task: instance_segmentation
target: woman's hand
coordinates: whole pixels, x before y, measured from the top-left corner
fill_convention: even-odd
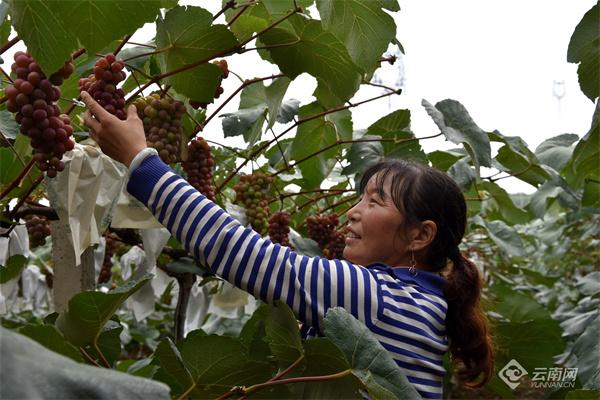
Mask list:
[[[138,152],[147,147],[142,121],[138,117],[135,105],[130,105],[127,111],[127,118],[124,122],[105,110],[86,92],[82,92],[81,97],[88,109],[84,114],[84,123],[90,130],[90,135],[98,144],[104,153],[115,160],[124,164],[128,167],[135,156]]]

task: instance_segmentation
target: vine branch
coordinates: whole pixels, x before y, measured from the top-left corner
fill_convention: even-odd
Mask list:
[[[260,146],[255,150],[229,175],[225,179],[219,186],[215,193],[219,193],[233,177],[237,175],[242,168],[252,159],[258,155],[284,135],[301,124],[326,115],[361,105],[366,103],[372,101],[395,94],[401,94],[402,90],[399,89],[394,91],[370,98],[357,103],[336,107],[316,114],[297,121],[287,129],[275,136],[275,138]]]

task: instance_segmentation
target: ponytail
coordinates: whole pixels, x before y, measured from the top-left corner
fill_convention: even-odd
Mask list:
[[[446,279],[444,294],[448,303],[448,310],[446,318],[446,330],[449,341],[451,358],[455,365],[459,382],[467,387],[474,388],[484,386],[492,377],[494,365],[493,347],[487,320],[480,304],[483,282],[476,266],[470,261],[462,256],[458,247],[462,240],[466,229],[467,211],[465,199],[459,187],[447,174],[425,165],[414,162],[399,160],[392,160],[376,164],[365,171],[360,183],[360,192],[363,192],[370,178],[376,176],[377,191],[384,192],[384,183],[389,178],[391,182],[391,196],[396,207],[406,219],[404,223],[406,228],[422,221],[431,220],[437,225],[437,234],[428,249],[423,261],[433,272],[440,272]],[[444,274],[448,259],[452,261],[454,268],[449,274]]]
[[[446,285],[444,290],[448,306],[446,321],[447,335],[449,339],[451,357],[456,368],[458,380],[465,386],[472,388],[482,387],[489,381],[493,373],[494,359],[493,344],[489,331],[487,319],[480,304],[483,281],[477,268],[471,261],[464,257],[457,248],[449,255],[454,266],[453,271],[448,275]]]

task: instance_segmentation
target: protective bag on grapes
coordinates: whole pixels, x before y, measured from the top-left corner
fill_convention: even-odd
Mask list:
[[[64,156],[65,170],[55,178],[46,180],[47,193],[51,204],[58,214],[61,223],[69,226],[75,255],[76,263],[79,264],[81,255],[87,247],[99,243],[103,232],[108,227],[116,199],[124,186],[127,169],[103,154],[96,146],[78,143],[73,150]]]

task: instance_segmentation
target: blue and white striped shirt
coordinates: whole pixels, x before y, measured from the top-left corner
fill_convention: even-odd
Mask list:
[[[269,303],[279,299],[287,303],[301,322],[313,332],[320,333],[324,316],[329,307],[338,306],[343,307],[364,323],[389,352],[410,381],[424,398],[442,398],[442,382],[445,372],[442,358],[448,349],[445,327],[447,305],[442,292],[444,278],[421,270],[413,277],[406,268],[394,268],[381,264],[373,264],[366,267],[352,264],[346,261],[304,256],[263,238],[251,229],[243,226],[214,203],[210,201],[175,173],[155,155],[145,159],[131,174],[128,191],[147,206],[153,213],[190,252],[215,273],[242,289]]]

